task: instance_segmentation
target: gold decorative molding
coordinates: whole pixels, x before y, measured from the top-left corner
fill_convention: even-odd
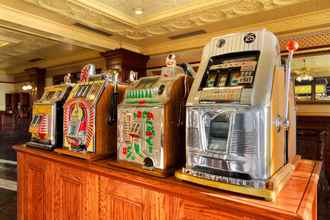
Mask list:
[[[99,28],[129,39],[140,40],[161,35],[168,34],[183,30],[195,28],[216,22],[223,21],[247,15],[270,10],[290,5],[307,1],[308,0],[232,0],[186,1],[180,6],[172,9],[162,10],[158,6],[159,13],[155,12],[140,19],[134,17],[126,11],[122,11],[110,6],[111,4],[118,5],[121,1],[109,0],[107,4],[99,0],[90,1],[86,0],[29,0],[23,0],[35,5],[60,14],[94,27]],[[170,0],[163,0],[159,5],[165,4],[170,2]],[[134,0],[124,1],[134,5]],[[144,4],[143,7],[148,7],[148,4]]]
[[[308,49],[321,48],[327,47],[328,49],[330,46],[330,29],[325,29],[327,30],[322,30],[314,32],[298,34],[283,36],[280,39],[280,45],[281,51],[285,51],[286,49],[286,45],[287,41],[291,39],[295,39],[299,44],[299,50],[304,50]]]

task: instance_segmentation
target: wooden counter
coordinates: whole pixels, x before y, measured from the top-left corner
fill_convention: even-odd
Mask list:
[[[106,160],[90,162],[61,155],[51,152],[28,148],[23,146],[14,146],[17,152],[18,166],[18,219],[23,220],[54,219],[59,220],[65,219],[102,220],[110,219],[117,220],[202,220],[247,219],[317,219],[317,185],[321,164],[317,162],[306,160],[299,161],[292,176],[275,201],[269,202],[245,196],[207,188],[180,181],[174,177],[164,178],[158,178],[136,173],[122,169],[111,167]]]

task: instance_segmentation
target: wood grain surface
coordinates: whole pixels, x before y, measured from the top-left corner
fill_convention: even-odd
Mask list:
[[[276,200],[270,202],[246,196],[208,188],[180,181],[174,177],[160,178],[110,166],[107,160],[103,160],[92,162],[40,150],[28,148],[23,145],[14,147],[18,153],[18,183],[19,187],[18,196],[18,215],[20,220],[57,219],[85,219],[92,220],[96,219],[127,220],[180,220],[265,219],[316,219],[317,209],[316,211],[317,185],[321,164],[322,163],[308,160],[300,160],[288,182],[279,193]]]

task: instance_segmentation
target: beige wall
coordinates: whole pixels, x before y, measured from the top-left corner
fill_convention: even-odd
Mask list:
[[[15,92],[15,84],[9,83],[0,83],[0,111],[4,111],[5,109],[5,95],[6,93],[10,93]]]

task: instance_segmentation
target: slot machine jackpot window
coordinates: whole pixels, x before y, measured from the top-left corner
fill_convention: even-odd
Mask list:
[[[86,97],[90,89],[91,89],[92,85],[80,85],[75,95],[75,98],[84,97]]]
[[[248,52],[244,52],[228,54],[215,56],[210,58],[209,62],[207,67],[199,89],[202,90],[206,88],[233,87],[236,86],[241,86],[247,88],[252,88],[254,82],[257,65],[259,57],[259,51],[250,51]]]
[[[139,83],[136,88],[137,89],[146,89],[153,88],[155,84],[156,84],[159,79],[160,78],[155,77],[153,78],[147,78],[141,79]]]
[[[226,149],[229,131],[229,129],[230,119],[228,115],[224,114],[220,114],[215,117],[209,120],[204,121],[206,122],[210,122],[205,124],[206,131],[208,135],[208,144],[207,149],[219,153],[226,153]]]

